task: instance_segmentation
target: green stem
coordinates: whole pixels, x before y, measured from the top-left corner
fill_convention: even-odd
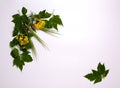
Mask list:
[[[31,49],[35,57],[36,57],[36,51],[33,43],[31,39],[31,37],[29,40],[32,47]]]
[[[46,45],[46,44],[35,32],[26,24],[25,23],[26,26],[33,35],[44,48],[48,48]]]
[[[60,35],[56,30],[46,29],[48,28],[44,28],[40,31],[42,31],[48,34],[53,36]]]

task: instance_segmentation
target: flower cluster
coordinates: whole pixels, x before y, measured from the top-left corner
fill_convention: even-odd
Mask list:
[[[29,42],[28,36],[26,36],[21,33],[20,35],[16,36],[16,40],[18,41],[21,46],[28,44]]]
[[[63,25],[62,22],[61,17],[60,19],[59,15],[55,15],[52,13],[45,12],[47,11],[45,10],[41,11],[37,14],[30,13],[32,14],[28,15],[27,14],[27,10],[24,6],[21,11],[22,13],[23,14],[19,13],[15,14],[12,16],[13,18],[12,22],[14,23],[14,29],[12,35],[13,39],[14,40],[10,41],[10,47],[12,48],[11,53],[10,53],[13,58],[14,58],[13,63],[13,65],[17,67],[22,71],[23,67],[24,66],[26,62],[32,62],[33,60],[33,59],[30,53],[32,52],[35,53],[35,48],[34,44],[32,40],[32,36],[33,37],[44,47],[47,47],[45,42],[38,36],[36,32],[39,31],[39,30],[51,35],[57,34],[58,32],[58,25]]]
[[[35,29],[39,30],[44,28],[45,26],[45,21],[40,19],[36,19],[37,21],[34,25]]]

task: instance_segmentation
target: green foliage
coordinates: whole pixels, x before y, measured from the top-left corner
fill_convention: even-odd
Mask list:
[[[17,67],[22,71],[23,67],[25,64],[25,62],[32,62],[33,60],[31,56],[29,55],[29,51],[25,50],[27,49],[20,50],[24,53],[20,54],[18,49],[16,48],[14,48],[11,52],[11,56],[14,58],[13,63],[13,65]]]
[[[15,57],[13,61],[13,65],[14,65],[20,69],[22,72],[23,68],[24,64],[25,66],[24,62],[20,57],[20,56],[16,58]]]
[[[27,14],[27,10],[24,6],[22,9],[22,15],[18,14],[16,14],[12,16],[13,18],[12,22],[16,25],[14,27],[13,34],[11,35],[15,36],[19,34],[20,33],[27,34],[28,30],[26,29],[25,24],[29,24],[30,20],[29,21],[29,17],[27,17],[26,12]]]
[[[11,56],[14,58],[18,58],[19,56],[19,52],[17,48],[14,48],[11,52]]]
[[[33,60],[33,59],[30,53],[33,52],[35,55],[35,49],[34,45],[32,41],[32,37],[34,37],[43,47],[47,48],[46,43],[36,34],[37,30],[40,30],[46,32],[44,33],[52,34],[56,34],[58,33],[52,30],[49,30],[52,28],[56,30],[58,30],[58,25],[63,25],[62,22],[61,17],[60,19],[59,15],[53,15],[53,12],[52,14],[47,12],[46,10],[41,11],[37,14],[30,13],[32,14],[28,15],[27,14],[27,10],[24,6],[21,10],[21,14],[20,12],[16,14],[12,15],[13,20],[11,21],[14,23],[14,27],[12,35],[13,38],[11,42],[10,40],[10,46],[12,49],[10,55],[14,58],[13,63],[14,66],[18,67],[22,72],[23,68],[23,65],[24,67],[25,63],[32,62]],[[39,24],[36,23],[40,22],[39,23]],[[44,22],[44,27],[43,25]]]
[[[22,19],[22,23],[23,23],[26,24],[24,23],[29,24],[29,22],[30,22],[28,17],[26,15],[22,15],[21,17]]]
[[[19,44],[17,40],[16,39],[15,37],[11,42],[10,40],[10,47],[13,47]]]
[[[22,27],[22,23],[21,16],[18,14],[16,14],[12,16],[13,18],[12,22],[16,25],[14,27],[13,34],[11,35],[15,36],[19,33]]]
[[[24,47],[27,49],[31,49],[32,47],[31,43],[29,43]]]
[[[84,76],[86,78],[91,81],[95,81],[93,82],[96,83],[101,82],[104,77],[106,77],[109,71],[110,70],[106,70],[105,67],[105,65],[100,63],[99,63],[97,67],[97,70],[92,70],[92,73],[90,73]]]
[[[49,13],[45,11],[47,10],[44,10],[39,12],[39,17],[42,18],[48,18],[52,15]]]
[[[27,12],[27,10],[24,6],[22,9],[22,14],[24,14],[24,16]]]
[[[11,52],[11,56],[15,59],[13,61],[13,65],[14,65],[20,69],[21,71],[23,68],[24,62],[21,60],[18,49],[16,48],[14,48]]]
[[[33,61],[31,56],[27,54],[29,53],[27,52],[23,52],[21,55],[22,60],[25,62],[32,62]]]
[[[58,27],[56,26],[60,25],[64,25],[63,24],[60,17],[58,16],[60,15],[54,15],[47,21],[46,22],[46,28],[56,28],[54,29],[58,30]]]

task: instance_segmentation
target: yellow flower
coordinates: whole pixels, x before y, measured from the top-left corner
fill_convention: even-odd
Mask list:
[[[21,46],[28,44],[29,42],[28,36],[23,36],[25,35],[21,34],[17,36],[16,37],[17,42],[18,41]]]
[[[23,39],[23,37],[21,35],[19,38],[19,41],[22,41]]]
[[[19,42],[21,46],[26,44],[22,41],[19,41]]]
[[[43,20],[39,20],[39,22],[34,24],[35,29],[39,30],[45,27],[45,21]]]
[[[28,37],[26,35],[24,38],[25,43],[26,42],[28,42]]]

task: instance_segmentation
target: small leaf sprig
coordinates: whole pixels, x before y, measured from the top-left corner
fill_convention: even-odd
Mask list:
[[[102,79],[106,77],[109,72],[108,68],[106,71],[105,65],[100,63],[99,63],[97,67],[97,70],[92,70],[92,73],[90,73],[84,76],[86,78],[91,81],[94,81],[94,84],[102,81]]]
[[[49,13],[45,10],[41,11],[37,14],[30,13],[32,14],[28,15],[27,14],[27,10],[24,6],[21,11],[23,13],[19,13],[15,14],[12,16],[13,18],[12,22],[14,23],[14,29],[12,35],[13,38],[11,42],[10,40],[10,46],[12,49],[10,53],[10,55],[14,58],[13,62],[13,66],[14,66],[18,67],[22,72],[23,68],[23,65],[24,67],[25,63],[32,62],[33,60],[33,56],[32,58],[31,52],[35,53],[35,48],[34,44],[32,40],[32,36],[33,37],[44,47],[47,48],[46,43],[38,36],[36,32],[39,31],[39,30],[51,35],[59,34],[58,33],[58,25],[64,26],[63,25],[62,21],[59,15],[54,15],[53,13]]]

